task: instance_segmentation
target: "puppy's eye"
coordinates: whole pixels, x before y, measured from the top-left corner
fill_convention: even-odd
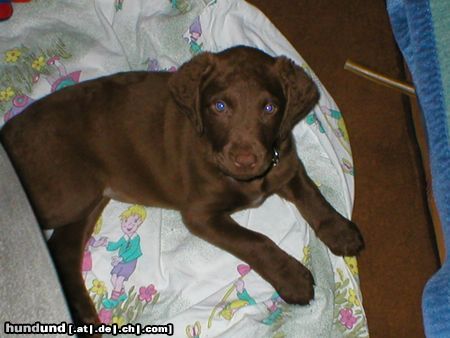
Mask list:
[[[277,109],[276,105],[271,103],[269,103],[265,105],[263,110],[264,110],[265,113],[270,114],[275,113]]]
[[[214,105],[215,110],[218,112],[222,112],[226,110],[227,106],[225,102],[221,101],[217,101]]]

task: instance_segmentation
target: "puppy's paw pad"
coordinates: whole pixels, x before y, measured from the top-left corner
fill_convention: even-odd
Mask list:
[[[364,240],[357,226],[353,222],[346,220],[346,223],[335,224],[324,226],[321,229],[318,233],[318,237],[326,244],[335,255],[342,256],[354,256],[364,249]]]
[[[102,324],[99,318],[94,306],[89,302],[84,302],[80,300],[79,302],[70,302],[71,308],[71,312],[74,323],[78,326],[93,325],[94,328],[101,324]]]
[[[283,282],[276,289],[282,299],[289,304],[307,305],[314,297],[314,280],[311,272],[302,265],[297,262],[297,268],[287,272],[281,275],[284,275]]]

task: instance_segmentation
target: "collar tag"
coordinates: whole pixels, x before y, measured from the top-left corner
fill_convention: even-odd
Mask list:
[[[272,162],[273,167],[276,167],[279,163],[279,161],[280,159],[278,150],[274,147],[273,149],[273,153]]]

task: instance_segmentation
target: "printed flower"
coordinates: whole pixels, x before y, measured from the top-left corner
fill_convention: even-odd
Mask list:
[[[14,90],[10,87],[8,87],[3,90],[0,91],[0,102],[5,102],[10,100],[15,94]]]
[[[344,325],[347,329],[351,330],[357,321],[357,317],[354,316],[353,313],[352,309],[348,308],[344,308],[339,311],[340,316],[340,319],[339,319],[342,325]]]
[[[38,71],[40,71],[45,65],[45,60],[44,56],[40,56],[32,62],[32,68]]]
[[[251,270],[251,267],[249,265],[245,264],[240,264],[237,266],[237,270],[241,277],[243,277],[248,274]]]
[[[103,281],[96,279],[92,281],[92,286],[89,290],[94,293],[98,295],[103,295],[108,292],[105,284]]]
[[[104,324],[110,324],[112,319],[112,311],[107,309],[102,308],[99,312],[98,315],[100,321]]]
[[[153,297],[157,292],[157,291],[154,285],[152,284],[151,284],[147,287],[140,287],[139,292],[139,298],[141,301],[145,301],[148,303],[152,301]]]
[[[19,49],[11,49],[13,50],[6,51],[4,59],[6,63],[13,63],[17,62],[20,57],[22,53]]]
[[[351,272],[354,276],[358,275],[359,271],[358,270],[357,260],[356,257],[344,257],[344,259]]]
[[[113,316],[112,319],[112,324],[117,324],[118,328],[119,327],[123,326],[126,322],[125,323],[125,318],[122,316]]]
[[[349,137],[348,132],[346,128],[346,126],[343,119],[340,119],[338,122],[338,130],[343,139],[348,142],[349,141]]]
[[[349,294],[348,301],[352,304],[356,306],[360,306],[361,304],[356,293],[354,289],[349,289]]]
[[[311,257],[311,247],[309,245],[305,245],[303,249],[303,253],[304,257],[302,262],[305,264],[309,264]]]

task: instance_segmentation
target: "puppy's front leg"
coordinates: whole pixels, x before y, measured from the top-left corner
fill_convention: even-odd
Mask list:
[[[94,324],[100,324],[96,310],[85,287],[81,271],[81,264],[82,260],[86,234],[83,228],[83,224],[77,223],[56,228],[48,242],[48,246],[57,270],[75,325]],[[101,337],[99,335],[93,337]]]
[[[277,193],[282,197],[295,204],[304,218],[315,231],[317,235],[330,249],[334,254],[342,256],[352,256],[358,254],[364,247],[364,243],[363,238],[357,226],[352,222],[341,215],[328,203],[312,180],[309,178],[303,165],[299,162],[299,167],[295,176]]]
[[[86,289],[84,280],[81,271],[81,266],[85,247],[87,239],[91,236],[94,225],[100,216],[109,199],[105,198],[101,198],[95,205],[84,220],[56,228],[48,242],[48,246],[57,270],[75,325],[94,324],[100,324],[97,312]],[[87,337],[96,338],[101,337],[101,334],[85,335],[79,334],[78,337]]]
[[[272,241],[268,237],[240,226],[228,214],[212,214],[203,210],[193,209],[187,212],[182,212],[184,222],[190,231],[195,235],[223,249],[249,264],[252,268],[274,287],[285,301],[292,304],[308,304],[310,300],[314,297],[313,280],[310,271],[294,258],[282,250]]]

